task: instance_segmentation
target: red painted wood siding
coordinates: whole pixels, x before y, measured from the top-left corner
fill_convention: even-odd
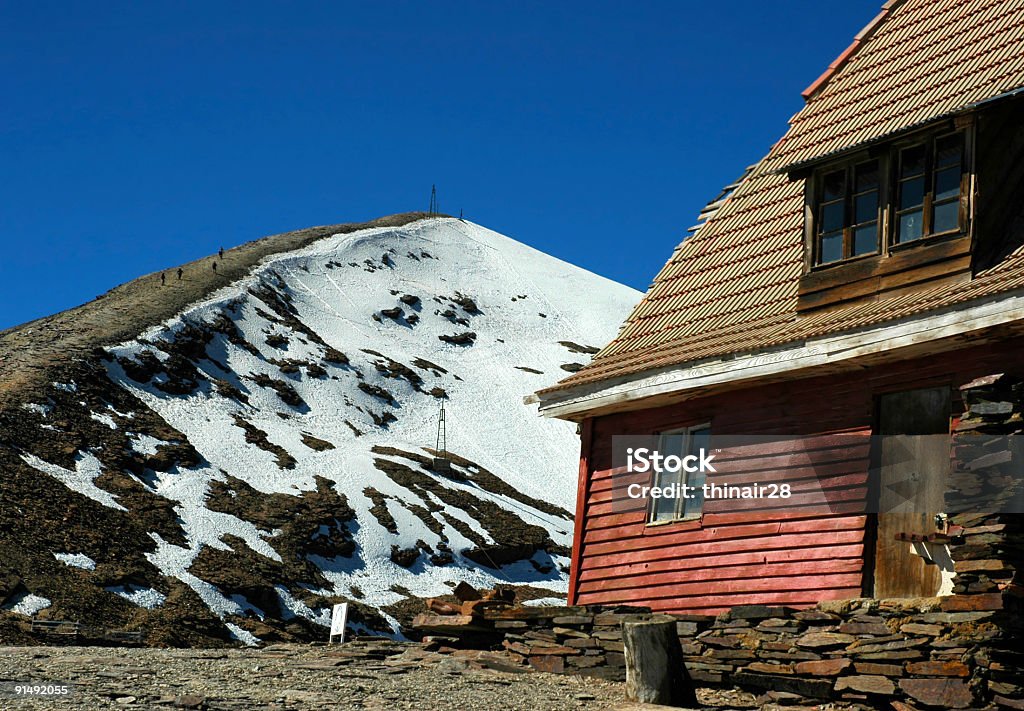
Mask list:
[[[944,385],[954,387],[954,414],[961,410],[956,387],[977,377],[997,372],[1024,372],[1024,338],[976,347],[867,369],[856,373],[803,379],[787,383],[765,385],[671,406],[599,417],[586,421],[577,512],[583,521],[577,525],[570,589],[571,604],[642,604],[667,613],[715,613],[737,604],[782,604],[805,607],[821,600],[861,596],[865,583],[865,536],[867,517],[854,512],[863,511],[864,483],[868,467],[868,447],[851,445],[851,437],[828,437],[840,433],[871,434],[875,398],[881,393]],[[625,512],[614,506],[613,496],[622,492],[622,486],[611,487],[612,435],[650,434],[711,421],[713,434],[758,435],[822,435],[815,474],[825,473],[837,485],[858,493],[835,515],[825,517],[796,509],[785,515],[755,511],[719,513],[710,501],[701,520],[649,526],[644,511]],[[784,452],[762,463],[766,471],[786,463]]]

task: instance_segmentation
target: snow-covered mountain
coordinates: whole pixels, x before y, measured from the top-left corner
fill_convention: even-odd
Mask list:
[[[84,588],[104,620],[150,632],[163,626],[186,627],[192,633],[156,635],[158,643],[219,637],[251,642],[321,635],[334,601],[356,603],[356,626],[394,632],[419,598],[446,594],[458,580],[484,587],[514,583],[538,598],[565,593],[579,442],[573,424],[541,419],[522,397],[565,376],[612,336],[640,294],[472,223],[448,217],[332,236],[266,258],[244,278],[227,284],[173,318],[124,343],[107,344],[73,366],[36,401],[21,403],[21,426],[48,432],[45,445],[14,444],[45,502],[47,489],[64,489],[55,501],[97,521],[96,536],[47,534],[50,574],[39,578],[0,562],[0,599],[7,610],[64,617],[80,610]],[[433,463],[442,402],[451,471]]]

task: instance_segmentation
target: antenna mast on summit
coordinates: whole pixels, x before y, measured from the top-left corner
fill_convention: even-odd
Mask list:
[[[436,191],[436,185],[432,185],[429,212],[430,215],[435,215],[439,214]]]

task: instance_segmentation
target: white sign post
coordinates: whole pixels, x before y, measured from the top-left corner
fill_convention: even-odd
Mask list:
[[[335,643],[335,638],[338,637],[337,643],[344,643],[346,625],[348,610],[348,602],[333,605],[329,643]]]

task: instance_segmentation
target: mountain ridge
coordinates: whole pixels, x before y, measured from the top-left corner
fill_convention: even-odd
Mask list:
[[[406,212],[380,217],[364,222],[316,226],[265,236],[225,250],[226,259],[220,261],[216,251],[192,261],[140,276],[115,286],[92,300],[59,312],[0,330],[0,407],[4,406],[12,390],[36,383],[41,371],[71,355],[79,355],[93,347],[134,337],[149,325],[168,319],[232,281],[244,277],[265,258],[300,248],[336,234],[344,234],[377,227],[400,226],[437,216],[422,212]],[[126,311],[143,314],[142,320],[110,318],[116,314],[124,315]],[[161,272],[167,275],[169,288],[158,289]],[[180,284],[175,281],[177,268],[185,269],[185,277]],[[220,262],[216,274],[210,265],[215,258]],[[71,321],[84,321],[87,328]],[[39,338],[40,333],[54,340]]]
[[[32,614],[142,631],[150,644],[199,645],[318,639],[332,603],[350,601],[354,628],[398,635],[421,597],[444,594],[456,582],[517,585],[527,598],[564,593],[578,439],[571,424],[540,419],[521,396],[562,376],[611,335],[640,294],[467,221],[421,216],[395,223],[292,239],[306,243],[259,259],[235,280],[224,279],[174,315],[119,340],[91,344],[53,361],[14,404],[0,411],[0,465],[9,474],[0,484],[0,639],[17,639]],[[438,408],[448,405],[450,472],[433,468]],[[168,290],[151,274],[132,283],[143,290]]]

